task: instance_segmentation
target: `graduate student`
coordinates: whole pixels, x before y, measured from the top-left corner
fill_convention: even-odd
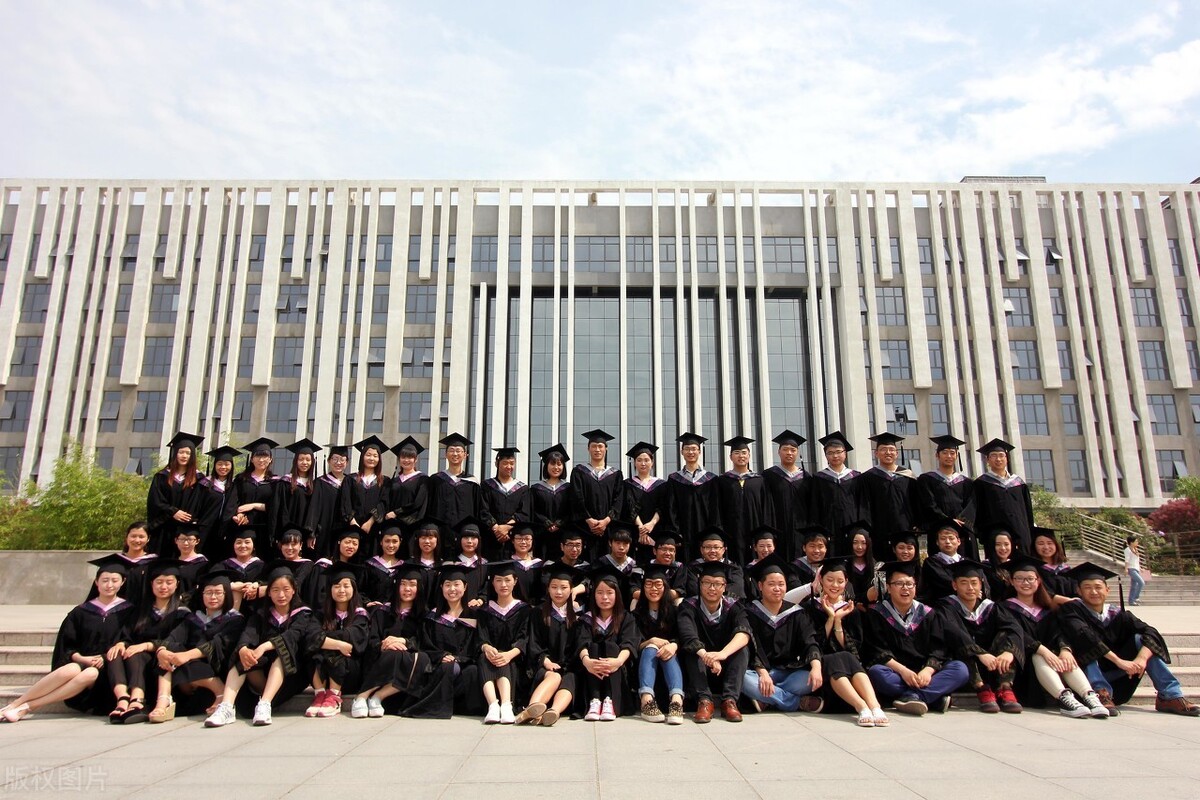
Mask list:
[[[828,554],[830,536],[822,526],[810,525],[803,532],[803,555],[791,563],[797,584],[789,587],[786,599],[790,602],[798,603],[811,596],[819,595],[821,590],[820,579],[820,569]]]
[[[744,567],[745,579],[744,599],[751,600],[759,599],[758,581],[755,571],[756,565],[769,556],[780,553],[779,547],[780,539],[779,531],[768,525],[762,525],[752,531],[750,543],[752,558]],[[788,588],[796,588],[799,579],[795,569],[789,569],[787,574],[792,583]]]
[[[536,524],[529,522],[520,522],[513,528],[512,544],[513,548],[512,561],[521,597],[532,606],[536,606],[541,601],[543,593],[543,579],[542,574],[545,561],[534,554],[534,543],[539,537],[540,530]]]
[[[475,518],[467,518],[460,522],[458,529],[458,550],[455,561],[462,572],[465,585],[465,596],[464,601],[469,609],[474,609],[483,605],[487,597],[487,566],[489,561],[480,554],[479,550],[482,537],[481,525]]]
[[[317,476],[315,454],[321,451],[321,447],[307,437],[284,448],[293,454],[292,466],[288,474],[281,477],[274,485],[275,493],[272,504],[272,519],[269,533],[271,541],[275,542],[279,533],[288,528],[294,527],[310,533],[315,531],[316,523],[315,515],[316,509],[313,499]]]
[[[145,521],[137,521],[129,525],[125,534],[123,547],[120,553],[115,554],[125,569],[125,578],[121,590],[121,595],[136,607],[140,607],[148,587],[146,576],[148,567],[158,558],[157,554],[148,551],[150,539]]]
[[[962,529],[955,519],[946,518],[935,523],[936,532],[934,538],[936,548],[921,566],[919,600],[928,605],[936,605],[941,599],[954,594],[952,566],[964,558],[958,553],[961,545]]]
[[[683,561],[697,557],[698,539],[702,531],[721,522],[716,487],[716,475],[706,470],[701,464],[702,446],[707,438],[691,432],[686,432],[677,436],[683,465],[668,477],[668,517],[671,526],[679,540],[679,555]]]
[[[235,537],[232,543],[233,555],[220,563],[216,569],[210,568],[203,575],[211,574],[219,569],[227,573],[232,608],[243,613],[248,613],[250,604],[261,598],[259,581],[266,566],[264,561],[258,557],[255,551],[256,532],[252,529],[241,528],[235,531]],[[222,670],[218,674],[223,676],[227,670]],[[196,608],[194,601],[191,605]],[[199,584],[203,585],[204,579]]]
[[[478,662],[480,647],[476,620],[467,615],[465,571],[461,563],[445,562],[437,572],[438,587],[436,607],[423,619],[420,637],[422,649],[428,656],[437,675],[431,678],[437,693],[428,693],[422,701],[423,717],[447,719],[455,713],[474,715],[482,713],[482,697],[479,691]]]
[[[993,439],[978,449],[986,461],[984,474],[974,480],[974,490],[976,510],[976,528],[981,531],[1002,527],[1010,533],[1015,551],[1031,555],[1032,531],[1034,524],[1031,494],[1028,486],[1020,476],[1009,472],[1010,455],[1014,446],[1000,439]],[[990,560],[993,555],[992,544],[986,537],[982,543],[985,554]]]
[[[635,619],[627,612],[622,599],[623,589],[621,576],[606,565],[598,565],[590,575],[591,589],[588,608],[579,618],[578,659],[582,670],[583,692],[588,704],[584,721],[613,721],[619,716],[629,713],[625,697],[632,691],[628,663],[636,655],[641,640]]]
[[[466,469],[468,448],[473,442],[455,431],[438,442],[445,448],[446,468],[430,476],[429,483],[429,500],[427,508],[428,515],[438,520],[450,530],[456,530],[463,520],[469,517],[478,518],[480,511],[481,497],[479,484]],[[443,555],[449,557],[449,541],[443,544]]]
[[[361,543],[367,553],[373,552],[375,543],[374,527],[383,515],[382,505],[388,482],[382,473],[381,464],[382,454],[390,449],[377,436],[370,436],[353,445],[360,453],[357,471],[344,480],[341,489],[342,525],[361,531]]]
[[[311,581],[305,588],[305,592],[302,596],[306,603],[315,609],[319,620],[320,610],[325,606],[334,575],[342,568],[352,564],[356,565],[360,563],[361,533],[358,529],[348,528],[340,533],[336,539],[333,558],[329,559],[320,559],[313,564],[311,574]],[[357,594],[357,586],[362,583],[362,575],[356,575],[354,580]],[[313,588],[308,592],[308,585]]]
[[[113,649],[135,612],[134,605],[118,595],[128,572],[124,560],[115,554],[88,562],[98,568],[89,598],[68,612],[58,631],[52,656],[51,671],[0,711],[4,720],[14,724],[40,707],[63,701],[74,710],[96,713],[108,713],[114,706],[114,694],[105,672],[105,662],[119,656]]]
[[[328,557],[331,553],[333,535],[342,529],[341,489],[349,462],[349,445],[330,444],[326,449],[328,453],[327,471],[316,480],[312,497],[314,527],[307,545],[311,556],[315,558]]]
[[[426,606],[435,605],[438,586],[436,576],[441,562],[437,559],[441,550],[442,527],[438,521],[431,517],[426,517],[417,524],[410,546],[411,557],[408,561],[421,569],[420,578],[422,603]]]
[[[230,529],[230,521],[236,510],[231,502],[233,498],[234,463],[240,452],[237,448],[225,445],[206,452],[210,459],[210,475],[201,479],[206,494],[199,526],[203,532],[201,551],[212,561],[218,561],[229,556],[228,543],[224,536]]]
[[[949,654],[943,634],[931,607],[917,600],[916,560],[887,562],[881,567],[886,580],[886,596],[864,614],[865,631],[864,656],[871,682],[881,702],[892,704],[899,713],[921,716],[931,709],[944,712],[949,708],[951,695],[967,682],[969,675],[967,665]]]
[[[487,567],[491,597],[476,615],[480,646],[479,675],[484,698],[488,706],[483,724],[513,724],[516,720],[513,705],[515,696],[520,687],[524,657],[529,651],[529,630],[531,607],[519,597],[519,587],[513,561],[491,562]]]
[[[548,560],[557,557],[559,537],[566,525],[573,519],[574,515],[570,507],[570,486],[566,479],[566,464],[571,460],[564,446],[560,443],[540,451],[540,479],[530,487],[531,520],[544,532],[542,540],[535,542],[535,550],[541,558]]]
[[[247,465],[235,478],[230,504],[235,511],[231,518],[231,527],[249,527],[257,531],[259,537],[255,547],[261,552],[270,552],[274,544],[270,539],[271,527],[271,505],[274,499],[276,477],[271,470],[273,459],[272,452],[279,444],[265,436],[253,441],[244,448],[249,454]],[[227,542],[235,538],[231,529],[224,535]]]
[[[797,557],[802,547],[801,529],[807,523],[808,489],[806,481],[809,477],[803,466],[799,448],[808,440],[791,430],[784,430],[772,440],[778,447],[778,463],[764,471],[763,476],[770,509],[768,523],[781,533],[779,544],[785,561],[790,561]]]
[[[597,560],[605,551],[605,538],[609,524],[619,519],[624,481],[621,471],[607,465],[606,460],[608,442],[615,438],[599,428],[581,434],[588,442],[589,463],[576,465],[571,474],[572,507],[577,522],[587,535],[585,548],[593,561]]]
[[[960,543],[960,555],[972,559],[978,559],[978,544],[971,530],[975,518],[974,483],[958,469],[959,448],[967,443],[951,435],[941,435],[929,439],[934,443],[936,468],[917,476],[911,499],[916,524],[928,532],[927,552],[935,552],[936,544],[932,527],[947,518],[955,520],[967,534]]]
[[[178,553],[177,564],[180,593],[185,599],[189,597],[202,572],[209,568],[210,562],[205,556],[197,551],[201,538],[201,531],[196,527],[189,525],[178,527],[175,534],[174,549]]]
[[[368,558],[364,565],[361,584],[361,593],[363,601],[368,610],[373,606],[389,604],[395,596],[396,571],[403,563],[400,553],[402,537],[402,529],[398,523],[392,521],[383,523],[379,537],[379,553]]]
[[[744,570],[726,557],[727,550],[723,531],[714,525],[699,534],[699,548],[700,556],[688,564],[684,584],[684,597],[694,597],[699,595],[700,585],[705,566],[711,563],[719,563],[728,565],[726,580],[728,585],[723,588],[723,594],[734,600],[742,599],[745,589]]]
[[[675,558],[678,551],[678,541],[674,533],[663,533],[657,538],[652,560],[646,565],[646,569],[654,568],[661,569],[667,584],[668,595],[673,602],[677,602],[687,595],[687,585],[688,571],[685,565]],[[640,593],[635,592],[635,597]]]
[[[860,611],[864,611],[870,602],[868,596],[876,574],[876,561],[873,555],[874,550],[871,526],[861,521],[851,525],[843,535],[849,542],[850,553],[847,559],[847,574],[849,582],[849,593]]]
[[[576,586],[583,585],[584,575],[580,570],[562,563],[548,565],[545,599],[530,617],[528,662],[533,675],[532,690],[528,704],[516,718],[516,724],[532,724],[550,727],[571,708],[575,698],[579,648],[578,643],[579,629],[572,592]]]
[[[817,440],[822,446],[827,466],[815,473],[809,483],[809,522],[831,532],[843,530],[846,526],[861,519],[870,520],[870,516],[864,513],[865,507],[860,498],[859,473],[845,465],[846,457],[853,449],[841,431],[835,431]],[[835,548],[833,554],[839,554]]]
[[[369,618],[357,589],[362,569],[355,564],[339,563],[328,572],[327,588],[322,597],[322,606],[308,645],[312,669],[312,686],[315,692],[313,701],[305,712],[305,717],[331,717],[342,713],[342,690],[354,692],[360,685],[370,634]]]
[[[507,559],[512,553],[511,542],[512,531],[517,523],[528,521],[531,515],[529,487],[515,476],[517,447],[506,446],[495,449],[495,459],[496,475],[485,480],[481,486],[480,522],[483,535],[481,551],[488,560]]]
[[[617,521],[609,526],[607,536],[608,552],[597,561],[597,566],[602,565],[609,566],[627,581],[631,580],[638,568],[637,561],[630,555],[633,545],[635,531],[632,524],[622,521]],[[628,594],[624,597],[627,607],[632,596]]]
[[[809,617],[800,606],[784,600],[792,568],[779,553],[764,556],[750,570],[752,579],[757,583],[756,599],[746,606],[752,644],[750,664],[743,677],[741,691],[754,703],[757,710],[776,709],[781,711],[819,713],[825,704],[818,693],[824,681],[817,638]]]
[[[263,570],[263,574],[268,576],[259,582],[257,594],[264,602],[268,599],[269,570],[280,564],[281,559],[291,571],[291,575],[295,590],[300,593],[296,604],[308,606],[318,605],[321,597],[321,577],[323,570],[314,562],[303,556],[303,533],[297,529],[290,529],[283,532],[280,537],[278,547],[279,560],[274,561]],[[350,544],[345,543],[343,538],[335,547],[335,554],[344,548],[348,549]],[[333,562],[325,560],[326,564]]]
[[[1014,593],[1008,574],[1009,563],[1015,554],[1012,536],[1004,526],[996,526],[982,534],[992,543],[992,556],[983,561],[987,578],[987,596],[997,602],[1012,597]]]
[[[899,534],[891,541],[892,555],[892,560],[903,562],[914,562],[914,574],[918,575],[918,591],[919,589],[919,571],[920,567],[919,546],[916,534],[910,531]],[[867,596],[869,606],[888,596],[887,579],[884,569],[885,562],[876,564],[875,577]]]
[[[644,571],[637,606],[633,612],[641,637],[638,655],[638,686],[640,714],[643,720],[654,723],[682,724],[683,720],[684,679],[679,654],[679,635],[676,606],[671,597],[667,569],[664,565],[651,563]],[[657,700],[657,682],[660,674],[665,684],[668,700],[666,714],[662,711]]]
[[[1054,529],[1034,525],[1032,532],[1032,555],[1038,563],[1042,582],[1057,606],[1074,599],[1077,595],[1077,582],[1069,577],[1070,566],[1068,565],[1065,548]]]
[[[1070,570],[1069,577],[1078,582],[1080,602],[1063,604],[1059,609],[1060,620],[1066,640],[1092,686],[1111,715],[1118,714],[1118,707],[1130,699],[1144,675],[1149,677],[1156,691],[1155,711],[1186,716],[1200,716],[1200,707],[1185,698],[1179,681],[1169,668],[1170,656],[1164,639],[1158,631],[1123,608],[1108,603],[1109,589],[1107,581],[1116,574],[1087,561]]]
[[[682,652],[682,664],[687,683],[697,696],[697,705],[693,720],[700,725],[710,722],[715,714],[715,697],[719,697],[722,717],[731,723],[743,721],[737,702],[748,665],[751,630],[744,608],[734,599],[726,596],[726,589],[734,583],[730,564],[721,559],[702,562],[698,570],[698,595],[688,597],[679,606],[679,641]]]
[[[667,527],[664,523],[668,502],[667,498],[668,482],[653,475],[658,446],[645,442],[638,442],[625,455],[633,461],[633,473],[624,483],[621,520],[634,525],[636,542],[635,553],[638,561],[650,561],[656,540],[656,530]]]
[[[397,456],[397,471],[389,483],[384,496],[384,521],[398,525],[405,536],[409,535],[418,521],[425,517],[429,501],[429,477],[416,468],[417,459],[425,449],[416,439],[408,435],[391,449]]]
[[[735,436],[724,443],[730,450],[731,468],[717,479],[718,506],[720,510],[722,527],[726,534],[730,560],[743,566],[748,559],[747,551],[751,531],[765,523],[770,514],[769,499],[763,477],[750,468],[750,446],[755,440],[744,436]]]
[[[434,681],[443,674],[435,669],[429,655],[421,651],[420,633],[425,610],[422,576],[425,570],[416,563],[405,563],[398,569],[395,593],[389,604],[371,610],[368,663],[364,670],[363,689],[352,702],[351,717],[355,719],[383,717],[387,711],[410,717],[425,716],[421,701],[425,697],[438,697],[440,692]]]
[[[208,498],[197,465],[197,448],[205,437],[178,431],[168,443],[169,453],[167,465],[152,477],[147,499],[147,520],[151,537],[150,551],[170,556],[175,555],[171,549],[177,525],[197,525],[201,523]]]
[[[907,470],[901,470],[898,464],[899,448],[905,438],[885,430],[869,438],[874,444],[875,465],[861,474],[857,481],[865,517],[872,525],[872,530],[877,534],[876,547],[873,555],[878,561],[888,558],[887,543],[895,533],[911,529],[915,523],[915,516],[911,508],[910,499],[915,487],[915,480]],[[834,555],[849,555],[849,542],[835,542]]]

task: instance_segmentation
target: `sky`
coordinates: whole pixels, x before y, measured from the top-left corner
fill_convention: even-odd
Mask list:
[[[159,2],[128,0],[0,0],[3,72],[0,81],[0,178],[346,179],[956,181],[965,175],[1043,175],[1053,182],[1188,182],[1200,176],[1200,2],[1010,0],[1004,3],[837,0],[761,2],[372,2]]]

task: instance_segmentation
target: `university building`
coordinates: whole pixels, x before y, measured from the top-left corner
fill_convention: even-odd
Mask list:
[[[788,427],[811,439],[803,455],[809,468],[823,466],[815,438],[840,427],[856,447],[850,466],[870,467],[869,435],[885,428],[908,435],[903,458],[916,472],[934,466],[929,436],[949,432],[967,440],[962,468],[975,476],[983,465],[973,448],[996,436],[1016,444],[1014,470],[1078,506],[1157,507],[1178,477],[1200,469],[1200,353],[1193,311],[1200,300],[1200,185],[1052,184],[1038,178],[996,178],[947,183],[386,182],[273,182],[0,180],[0,466],[7,482],[46,477],[71,441],[78,441],[106,467],[146,471],[177,428],[206,435],[205,448],[266,435],[281,441],[351,442],[374,432],[391,443],[410,433],[427,444],[456,429],[473,439],[471,471],[491,474],[491,447],[515,444],[534,480],[537,451],[561,439],[577,459],[587,459],[583,430],[600,427],[617,436],[610,462],[640,439],[660,444],[659,474],[677,468],[676,434],[691,429],[710,438],[704,458],[710,469],[724,469],[723,440],[740,433],[754,438],[757,467],[773,462],[772,434]],[[437,469],[435,445],[420,466]]]

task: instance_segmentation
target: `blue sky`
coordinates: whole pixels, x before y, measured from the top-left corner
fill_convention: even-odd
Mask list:
[[[0,1],[0,28],[6,32],[0,97],[0,177],[641,179],[754,180],[958,180],[963,174],[1038,174],[1055,181],[1186,182],[1200,176],[1200,4],[1187,2],[833,2],[527,3],[277,2]]]

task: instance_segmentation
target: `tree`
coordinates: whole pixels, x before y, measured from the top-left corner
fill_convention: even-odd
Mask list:
[[[1080,515],[1072,509],[1064,507],[1056,494],[1039,486],[1033,485],[1031,491],[1035,525],[1052,528],[1059,532],[1059,537],[1066,547],[1078,546],[1080,539]]]
[[[1200,532],[1200,504],[1190,498],[1185,497],[1166,502],[1150,515],[1149,522],[1152,528],[1168,533]]]
[[[1174,494],[1176,498],[1188,498],[1198,505],[1200,505],[1200,477],[1194,476],[1185,476],[1176,479]]]

